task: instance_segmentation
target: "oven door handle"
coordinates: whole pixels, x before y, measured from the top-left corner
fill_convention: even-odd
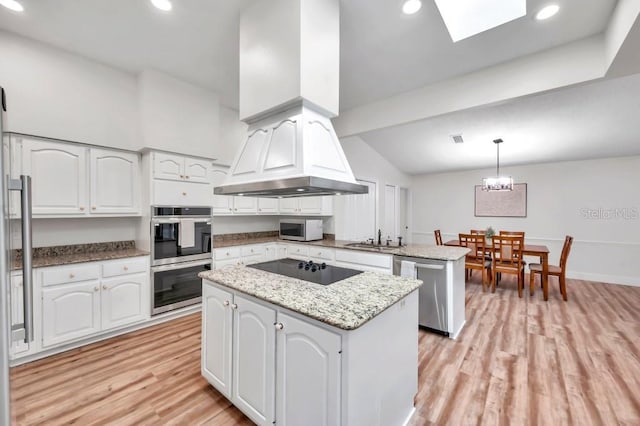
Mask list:
[[[174,218],[170,218],[172,219],[152,219],[152,223],[155,225],[162,224],[176,224],[180,223],[180,219]],[[197,223],[206,223],[207,225],[211,225],[211,219],[209,218],[203,218],[201,219],[195,219],[194,222]]]
[[[156,266],[151,267],[152,272],[160,272],[170,270],[182,269],[186,268],[211,264],[213,260],[207,259],[206,260],[187,262],[183,262],[171,264]]]
[[[180,222],[180,220],[178,219],[153,219],[152,222],[154,225],[163,224],[176,224]]]

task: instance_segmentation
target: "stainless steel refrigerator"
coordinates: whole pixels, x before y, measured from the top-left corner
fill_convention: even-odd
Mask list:
[[[6,122],[7,100],[5,90],[0,86],[1,97],[0,136],[2,136],[2,148],[0,152],[0,233],[0,335],[0,425],[8,425],[14,423],[12,416],[11,403],[9,369],[9,352],[12,344],[21,341],[27,344],[33,341],[32,286],[33,279],[32,266],[31,209],[31,186],[30,177],[22,176],[18,179],[12,179],[10,173],[8,137],[3,127]],[[10,274],[15,252],[11,251],[11,226],[19,226],[22,238],[22,277],[23,285],[21,294],[11,294],[12,289]],[[11,218],[9,206],[11,198],[8,191],[15,191],[20,193],[19,202],[20,208],[14,218]],[[12,300],[16,301],[21,300],[20,319],[17,318],[17,312],[11,312]]]

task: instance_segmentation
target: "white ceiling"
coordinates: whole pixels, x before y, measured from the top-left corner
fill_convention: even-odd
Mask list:
[[[363,134],[363,139],[403,171],[414,174],[495,166],[495,146],[491,141],[499,136],[506,141],[501,148],[501,160],[504,165],[623,155],[640,154],[640,100],[631,94],[640,92],[639,74],[616,80],[607,80],[514,100],[499,105],[458,112]],[[453,43],[433,0],[423,0],[423,7],[416,15],[406,16],[401,13],[402,0],[341,0],[341,55],[340,98],[342,111],[547,49],[601,33],[606,29],[617,0],[555,0],[562,8],[558,15],[543,23],[531,18],[548,0],[527,0],[527,15],[475,36]],[[170,13],[162,13],[151,6],[148,0],[21,0],[25,7],[25,13],[17,14],[0,7],[0,28],[35,39],[134,73],[152,68],[218,92],[224,105],[238,107],[238,18],[241,10],[257,0],[173,0],[174,10]],[[448,137],[461,132],[465,140],[464,145],[454,145]]]
[[[430,0],[423,0],[423,7],[416,15],[408,16],[401,14],[401,0],[341,0],[341,110],[347,109],[455,76],[602,32],[607,24],[617,0],[558,0],[562,7],[560,14],[548,21],[536,22],[531,17],[547,0],[528,0],[528,15],[454,44],[451,40],[434,3]],[[153,8],[148,0],[21,0],[26,11],[19,15],[0,7],[0,28],[42,41],[134,73],[146,68],[153,68],[219,92],[223,104],[238,107],[238,17],[241,10],[253,2],[270,0],[173,0],[174,8],[171,13],[164,13]]]
[[[458,112],[363,134],[361,138],[400,169],[411,174],[417,174],[488,167],[496,167],[496,148],[492,141],[501,137],[504,141],[500,148],[500,165],[506,165],[633,155],[640,155],[640,73],[631,76],[571,87],[540,95],[527,97],[497,105]],[[464,144],[454,144],[449,136],[454,134],[463,134]]]

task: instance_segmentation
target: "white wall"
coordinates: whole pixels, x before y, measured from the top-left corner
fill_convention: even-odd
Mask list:
[[[134,75],[101,64],[0,30],[0,83],[7,92],[8,110],[6,130],[16,132],[80,142],[135,150],[140,148],[137,109],[137,83]]]
[[[234,233],[273,231],[278,230],[279,217],[273,216],[242,216],[230,217],[223,216],[219,217],[214,217],[213,224],[213,234],[216,235]]]
[[[78,218],[76,219],[34,219],[32,223],[33,247],[39,247],[117,241],[136,240],[135,233],[139,218]],[[12,248],[21,248],[21,242],[18,223],[13,223],[12,228]]]
[[[193,85],[156,71],[146,70],[139,75],[139,104],[141,132],[144,147],[179,152],[184,154],[214,158],[217,157],[219,132],[219,105],[218,96],[215,92]]]
[[[215,153],[216,163],[230,166],[235,157],[236,153],[238,152],[247,136],[247,125],[239,120],[239,115],[238,111],[222,106],[220,108],[220,130],[219,143]]]
[[[378,228],[382,227],[385,222],[384,212],[385,196],[385,185],[389,184],[401,187],[409,187],[411,183],[411,177],[397,169],[376,151],[369,146],[359,137],[348,137],[340,140],[342,146],[348,161],[356,178],[376,181],[378,188],[378,209],[377,216]],[[337,239],[345,239],[348,234],[348,222],[347,218],[352,212],[347,211],[343,198],[337,195],[334,199],[334,228]],[[395,240],[396,236],[390,235]]]
[[[565,235],[573,235],[574,243],[568,265],[568,275],[577,278],[633,285],[640,285],[640,191],[637,186],[640,181],[640,156],[631,157],[531,165],[501,168],[501,172],[512,175],[516,183],[528,183],[527,218],[482,218],[474,216],[474,186],[480,184],[483,177],[495,174],[493,169],[415,176],[412,183],[413,200],[414,242],[434,244],[433,229],[441,229],[446,239],[456,239],[459,232],[491,226],[497,231],[501,229],[526,231],[526,241],[546,245],[551,249],[550,263],[557,265]],[[620,217],[604,217],[610,209],[620,209]]]
[[[246,134],[246,126],[238,120],[238,111],[218,106],[218,94],[149,69],[138,76],[119,70],[62,50],[0,30],[0,84],[7,90],[9,111],[5,130],[21,133],[110,147],[133,150],[150,147],[192,155],[216,158],[229,165]],[[44,246],[135,239],[139,220],[130,218],[41,220],[34,221],[34,246]],[[272,219],[260,217],[255,219],[233,218],[220,220],[215,233],[246,232],[275,230],[278,224]]]

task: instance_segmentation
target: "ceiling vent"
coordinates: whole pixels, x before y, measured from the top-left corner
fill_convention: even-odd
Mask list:
[[[464,143],[464,142],[463,138],[461,134],[457,135],[452,135],[450,136],[454,143],[459,144]]]

